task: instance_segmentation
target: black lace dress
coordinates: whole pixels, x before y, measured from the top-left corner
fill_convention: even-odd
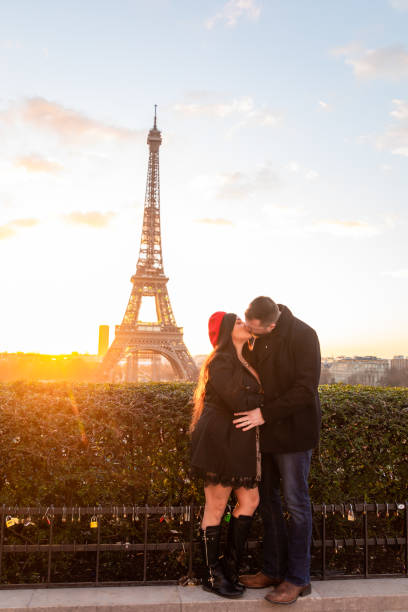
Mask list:
[[[252,410],[263,405],[263,392],[257,380],[243,364],[234,356],[227,352],[221,352],[216,354],[209,366],[209,376],[205,392],[204,409],[192,433],[191,445],[191,470],[193,475],[204,478],[205,483],[221,484],[225,486],[252,488],[259,484],[261,466],[259,446],[259,432],[258,427],[245,431],[236,428],[232,422],[235,412]]]

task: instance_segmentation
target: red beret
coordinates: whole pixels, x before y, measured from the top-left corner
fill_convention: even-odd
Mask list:
[[[218,311],[210,316],[208,324],[209,338],[212,345],[214,348],[216,345],[218,340],[221,324],[226,312]]]

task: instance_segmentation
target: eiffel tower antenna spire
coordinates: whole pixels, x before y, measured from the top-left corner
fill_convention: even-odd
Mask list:
[[[159,148],[162,142],[161,133],[157,128],[157,118],[156,111],[157,105],[155,105],[154,126],[149,132],[147,142],[149,146],[149,153],[148,170],[146,186],[143,223],[139,255],[139,259],[137,265],[137,273],[141,275],[155,274],[160,273],[164,275],[162,256],[160,220],[160,192],[159,169]]]
[[[177,327],[167,290],[167,278],[164,273],[161,241],[160,210],[159,149],[162,142],[161,133],[157,127],[157,105],[155,105],[154,124],[147,137],[149,153],[143,220],[138,261],[135,274],[131,277],[132,291],[121,325],[116,326],[115,337],[105,356],[101,366],[101,377],[113,381],[119,379],[136,382],[139,378],[139,361],[147,356],[151,359],[153,364],[163,357],[170,362],[175,377],[181,380],[195,380],[198,373],[195,365],[183,339],[183,328]],[[157,322],[144,322],[139,320],[142,299],[147,297],[154,300]],[[124,374],[119,364],[125,360],[127,365]]]

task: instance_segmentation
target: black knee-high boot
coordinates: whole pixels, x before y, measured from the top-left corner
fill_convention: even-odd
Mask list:
[[[203,580],[203,589],[227,598],[238,598],[242,596],[242,592],[238,592],[236,589],[226,577],[221,563],[219,557],[219,543],[221,526],[207,526],[205,530],[200,530],[202,543],[203,555],[206,567],[206,574]]]
[[[237,518],[232,515],[230,520],[227,539],[227,546],[224,554],[223,563],[224,571],[226,576],[238,592],[243,593],[245,588],[239,581],[239,573],[240,565],[251,526],[252,522],[252,516],[241,515]]]

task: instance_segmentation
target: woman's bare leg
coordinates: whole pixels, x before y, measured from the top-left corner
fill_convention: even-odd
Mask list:
[[[251,489],[245,489],[244,487],[240,487],[240,488],[233,490],[237,498],[237,503],[233,511],[233,515],[236,519],[241,515],[248,516],[252,516],[259,504],[259,494],[258,487]]]
[[[201,526],[203,530],[208,526],[215,526],[220,524],[232,489],[231,487],[225,487],[219,484],[215,485],[210,484],[204,488],[206,502]]]

